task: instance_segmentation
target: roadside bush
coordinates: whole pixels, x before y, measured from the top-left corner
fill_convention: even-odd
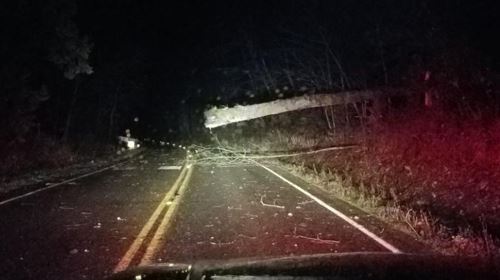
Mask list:
[[[0,175],[5,180],[22,172],[26,172],[34,169],[51,168],[56,168],[65,166],[75,161],[76,159],[76,155],[68,144],[60,144],[60,141],[45,135],[40,135],[32,140],[28,141],[14,143],[10,145],[9,149],[2,149],[2,155],[0,165]]]
[[[352,171],[359,181],[372,181],[392,189],[394,199],[413,208],[422,208],[436,212],[442,216],[469,223],[478,224],[480,216],[486,218],[491,225],[500,225],[499,213],[500,193],[500,121],[463,120],[460,116],[437,111],[417,112],[390,120],[386,120],[383,126],[379,126],[369,138],[366,151],[359,162],[352,163],[355,167]]]

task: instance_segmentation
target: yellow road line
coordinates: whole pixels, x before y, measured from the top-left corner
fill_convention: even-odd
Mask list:
[[[179,184],[181,183],[187,171],[186,166],[185,165],[180,174],[171,188],[167,193],[164,198],[157,207],[147,222],[143,227],[138,235],[118,264],[114,267],[114,273],[116,273],[127,269],[137,252],[140,248],[147,237],[152,228],[165,208],[174,197]]]
[[[187,166],[188,171],[186,175],[182,184],[177,192],[177,196],[169,207],[168,209],[149,244],[143,257],[139,265],[147,265],[153,263],[155,256],[159,249],[164,243],[166,235],[168,230],[172,224],[172,218],[176,212],[178,208],[180,202],[190,180],[194,167],[192,164]]]

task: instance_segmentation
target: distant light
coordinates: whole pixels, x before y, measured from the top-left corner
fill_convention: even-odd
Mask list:
[[[138,122],[139,120],[138,116],[137,118],[136,116],[134,119],[134,122]]]
[[[128,140],[127,143],[127,148],[130,149],[135,149],[136,147],[135,141],[131,140]]]

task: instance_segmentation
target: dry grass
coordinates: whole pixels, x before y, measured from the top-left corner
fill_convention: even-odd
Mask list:
[[[421,210],[415,210],[403,207],[394,203],[387,203],[384,197],[376,192],[374,188],[358,187],[354,187],[352,178],[339,175],[330,171],[330,170],[311,168],[306,167],[304,163],[300,165],[280,162],[280,164],[292,173],[304,179],[310,183],[353,205],[379,217],[399,229],[423,241],[440,253],[452,255],[464,255],[485,257],[500,256],[500,248],[496,246],[493,238],[487,231],[486,227],[479,233],[474,231],[470,228],[448,228],[440,223],[439,219],[433,216],[429,213]]]

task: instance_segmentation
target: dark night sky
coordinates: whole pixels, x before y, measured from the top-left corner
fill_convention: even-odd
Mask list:
[[[390,80],[396,86],[406,85],[413,78],[410,67],[443,67],[443,57],[454,52],[452,68],[462,67],[468,70],[473,63],[478,68],[488,68],[500,73],[499,4],[494,0],[471,1],[398,1],[394,0],[366,1],[339,0],[321,1],[278,0],[272,1],[131,1],[76,0],[77,12],[74,19],[80,34],[88,36],[94,45],[89,60],[95,72],[86,78],[79,100],[84,100],[79,109],[82,121],[87,121],[87,115],[96,115],[95,122],[100,123],[99,114],[105,116],[111,112],[113,91],[123,91],[118,108],[119,131],[135,114],[161,123],[167,120],[166,115],[177,116],[189,114],[186,107],[202,109],[208,104],[218,103],[214,96],[223,95],[219,105],[247,101],[242,94],[250,88],[248,78],[241,72],[251,69],[255,75],[261,74],[254,64],[265,60],[271,71],[281,71],[285,65],[296,72],[304,70],[300,63],[323,63],[322,54],[317,42],[320,35],[325,34],[356,88],[378,86],[382,83],[377,37],[382,39]],[[65,114],[54,115],[51,111],[64,109],[69,100],[67,93],[73,86],[69,83],[64,84],[51,76],[44,81],[54,93],[49,103],[40,109],[54,131],[59,131]],[[29,25],[36,24],[37,9],[39,5],[18,4],[20,8],[11,8],[22,15],[24,7],[32,8],[22,21]],[[299,54],[294,62],[289,62],[285,54]],[[17,48],[3,44],[11,54]],[[229,69],[235,72],[228,76],[221,69]],[[33,38],[32,49],[39,48]],[[90,105],[98,103],[100,107],[95,110]],[[65,0],[50,0],[58,5]],[[11,39],[20,45],[23,39]],[[18,32],[14,26],[9,36]],[[32,29],[24,26],[23,32]],[[89,125],[88,131],[96,126]]]
[[[401,13],[400,19],[427,16],[418,14],[412,8],[417,3],[426,3],[430,12],[437,18],[438,23],[450,33],[459,36],[472,36],[470,43],[486,49],[492,49],[498,46],[497,34],[500,22],[497,1],[378,1],[324,1],[192,1],[108,1],[89,0],[78,2],[77,22],[83,33],[90,35],[99,49],[107,49],[137,51],[141,49],[156,51],[163,51],[178,59],[178,55],[187,55],[188,52],[201,46],[209,47],[218,44],[225,44],[233,39],[234,34],[243,30],[263,39],[271,39],[277,25],[294,27],[303,24],[303,18],[311,14],[320,21],[329,20],[333,23],[338,18],[348,17],[356,20],[359,26],[350,26],[355,29],[370,23],[370,18],[365,17],[367,11],[373,11],[382,17],[395,13]],[[406,23],[401,21],[401,26]]]
[[[408,18],[422,18],[426,16],[417,14],[412,3],[427,2],[434,22],[422,20],[422,28],[432,29],[437,24],[448,33],[463,40],[463,44],[476,48],[495,59],[494,64],[498,64],[498,51],[500,47],[498,37],[500,23],[496,1],[256,1],[96,1],[79,1],[77,21],[82,33],[90,36],[95,43],[95,59],[102,57],[103,61],[117,55],[128,57],[141,52],[150,60],[152,74],[162,82],[178,82],[182,75],[210,61],[210,50],[215,47],[229,45],[243,32],[260,42],[264,46],[272,43],[283,26],[304,32],[301,36],[307,36],[307,21],[312,17],[325,25],[329,23],[333,25],[346,18],[351,19],[348,26],[342,23],[338,24],[339,32],[348,35],[342,44],[355,46],[356,36],[362,36],[363,29],[372,23],[374,19],[366,16],[370,11],[389,19],[392,13],[397,15],[390,20],[400,20],[399,24],[403,26]]]
[[[90,36],[96,46],[92,57],[96,74],[101,66],[114,59],[123,60],[140,54],[149,85],[143,94],[150,96],[140,109],[161,113],[177,108],[180,100],[186,98],[186,88],[192,85],[193,73],[201,73],[215,67],[238,66],[238,57],[241,53],[241,38],[250,38],[261,50],[271,49],[280,43],[282,34],[292,33],[299,38],[307,38],[317,25],[330,29],[338,38],[339,47],[348,56],[363,57],[366,52],[360,39],[368,29],[373,28],[374,23],[406,29],[420,36],[435,29],[453,38],[453,45],[463,44],[484,54],[489,67],[498,67],[500,63],[498,52],[500,48],[497,37],[499,24],[496,1],[300,1],[293,0],[265,1],[114,1],[78,1],[77,23],[82,33]],[[394,45],[406,43],[404,38],[395,41]],[[430,41],[434,39],[421,38]]]

